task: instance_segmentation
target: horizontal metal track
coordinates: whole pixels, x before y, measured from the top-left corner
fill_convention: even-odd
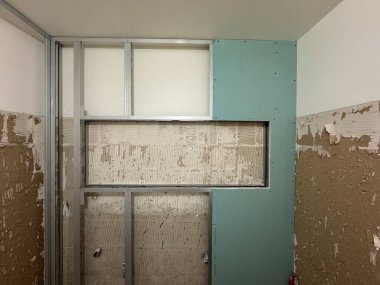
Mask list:
[[[211,121],[213,117],[207,116],[129,116],[131,117],[123,116],[82,116],[81,119],[83,121]]]
[[[53,37],[53,40],[63,43],[71,42],[80,41],[84,43],[105,43],[103,44],[111,43],[127,43],[125,42],[148,44],[179,44],[184,45],[188,44],[197,45],[205,45],[212,44],[214,40],[201,40],[179,39],[152,39],[130,38],[102,38],[80,37],[61,37]]]

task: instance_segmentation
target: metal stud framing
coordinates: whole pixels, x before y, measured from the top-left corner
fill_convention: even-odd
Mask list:
[[[74,98],[73,102],[74,118],[74,190],[73,212],[74,216],[73,223],[73,243],[74,249],[73,258],[74,266],[73,285],[81,285],[81,209],[85,192],[125,192],[125,239],[126,273],[125,284],[133,285],[133,226],[132,219],[133,193],[146,192],[205,192],[209,193],[209,209],[210,215],[209,228],[209,256],[212,256],[211,249],[211,239],[212,225],[211,221],[212,207],[212,189],[199,187],[141,187],[134,188],[122,187],[85,187],[85,164],[83,158],[83,150],[86,144],[85,122],[90,121],[186,121],[201,121],[212,120],[213,102],[213,42],[208,40],[139,39],[100,38],[52,37],[4,0],[0,0],[0,5],[4,7],[30,27],[45,38],[45,50],[46,66],[45,70],[46,86],[46,151],[45,217],[45,284],[53,285],[62,283],[62,263],[62,234],[57,223],[61,218],[59,183],[57,177],[59,170],[58,164],[59,158],[57,140],[57,135],[59,131],[57,120],[59,116],[59,99],[61,84],[59,68],[60,68],[59,44],[74,44]],[[132,75],[132,43],[139,44],[168,45],[208,45],[210,52],[210,77],[209,116],[161,116],[157,117],[145,116],[133,116]],[[83,49],[82,44],[124,44],[125,56],[125,99],[124,116],[112,117],[92,117],[84,116],[83,69]],[[210,261],[209,280],[210,285],[212,269]]]
[[[191,45],[209,45],[210,52],[212,49],[212,41],[160,40],[146,40],[112,39],[72,38],[52,38],[57,42],[74,45],[74,80],[73,84],[74,96],[73,100],[74,128],[74,185],[73,210],[73,285],[81,285],[81,211],[84,198],[84,193],[109,193],[122,192],[125,196],[125,284],[132,285],[133,281],[133,194],[144,192],[168,192],[177,193],[185,191],[202,193],[203,192],[209,193],[210,200],[212,191],[210,188],[198,187],[183,187],[179,186],[171,187],[127,187],[123,186],[117,187],[111,187],[95,186],[85,187],[86,173],[86,165],[83,158],[87,139],[86,134],[85,123],[93,121],[198,121],[212,120],[212,116],[211,112],[212,108],[212,59],[210,59],[210,116],[163,116],[157,117],[146,116],[142,117],[138,116],[133,116],[132,79],[132,43],[150,44]],[[84,115],[84,64],[84,44],[120,44],[124,44],[124,64],[125,68],[124,97],[124,116],[93,116],[89,117]],[[211,199],[210,201],[210,219],[211,217]],[[211,243],[209,251],[211,252]]]
[[[73,259],[73,266],[74,270],[73,275],[73,284],[80,284],[81,280],[81,255],[80,257],[81,245],[80,243],[81,239],[81,214],[82,188],[83,183],[82,180],[82,173],[81,158],[82,154],[81,147],[81,122],[80,118],[82,113],[83,99],[83,76],[82,78],[83,70],[83,56],[82,43],[79,41],[74,42],[74,86],[73,90],[74,96],[73,100],[74,128],[74,136],[73,163],[74,167],[73,172],[73,184],[74,188],[73,199],[73,252],[74,250]]]
[[[179,193],[183,192],[200,193],[208,193],[209,199],[209,221],[208,219],[209,237],[208,241],[209,245],[208,253],[211,258],[212,254],[212,239],[211,235],[212,231],[212,195],[213,191],[211,188],[189,187],[167,187],[163,189],[155,187],[140,187],[134,188],[119,186],[121,187],[110,187],[106,188],[102,187],[87,187],[83,189],[85,193],[99,193],[103,194],[110,193],[124,193],[125,214],[124,213],[125,251],[124,255],[125,257],[125,275],[125,285],[134,285],[134,280],[133,271],[134,273],[133,263],[134,259],[133,254],[134,250],[133,239],[133,213],[134,195],[140,193]],[[212,272],[211,267],[212,263],[209,261],[209,284],[211,284],[211,278]],[[76,255],[80,258],[80,253],[74,250],[74,256]],[[72,283],[75,285],[80,283]],[[74,273],[76,269],[74,268]],[[75,243],[74,248],[75,250]]]

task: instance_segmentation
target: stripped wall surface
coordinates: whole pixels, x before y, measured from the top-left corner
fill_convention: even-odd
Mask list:
[[[124,215],[125,211],[124,200],[124,194],[108,194],[104,195],[88,194],[85,198],[85,203],[82,214],[83,228],[82,244],[81,245],[83,254],[82,255],[83,264],[82,269],[82,283],[90,285],[125,285],[123,262],[125,261],[125,241],[124,226],[125,222]]]
[[[133,212],[134,240],[134,284],[139,285],[208,285],[208,265],[204,261],[204,254],[208,253],[209,241],[209,198],[208,194],[196,194],[186,193],[176,194],[159,193],[155,194],[139,194],[134,196]]]
[[[115,184],[150,185],[154,184],[167,185],[253,185],[263,186],[265,182],[264,168],[265,146],[265,124],[254,122],[126,122],[120,123],[113,122],[109,123],[91,123],[88,127],[89,144],[87,153],[88,165],[88,184]]]
[[[63,285],[71,285],[72,281],[74,268],[73,267],[73,215],[72,210],[74,190],[73,179],[73,118],[64,118],[61,122],[61,144],[60,149],[61,153],[60,155],[61,161],[60,166],[62,197],[62,234],[63,238],[62,242],[63,254]]]
[[[1,197],[0,206],[0,284],[44,284],[44,276],[44,190],[44,118],[24,113],[13,113],[0,111],[0,193]]]
[[[378,218],[380,211],[380,101],[368,103],[297,118],[297,146],[298,156],[297,161],[295,229],[296,255],[296,268],[303,284],[380,284],[380,256],[378,252],[380,248],[380,222]]]

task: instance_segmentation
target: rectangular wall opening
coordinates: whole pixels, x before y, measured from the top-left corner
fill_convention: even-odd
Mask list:
[[[209,45],[172,45],[132,44],[132,114],[136,116],[210,116],[211,97],[210,90],[210,54]]]
[[[81,240],[82,258],[82,268],[81,272],[83,284],[125,285],[125,197],[124,193],[86,193],[84,204],[82,211],[82,236]]]
[[[209,207],[209,193],[134,193],[133,198],[133,219],[134,285],[151,285],[188,284],[207,285],[209,281],[209,224],[210,216]]]
[[[86,152],[87,168],[87,185],[116,185],[159,186],[266,186],[266,165],[267,149],[266,140],[267,124],[262,122],[141,122],[91,122],[87,124],[88,139]]]

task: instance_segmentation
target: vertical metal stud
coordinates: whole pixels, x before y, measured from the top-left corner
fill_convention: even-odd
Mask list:
[[[54,205],[56,204],[51,202],[54,201],[54,188],[51,183],[54,175],[50,172],[53,157],[51,156],[52,140],[52,132],[51,119],[54,115],[52,112],[52,98],[55,93],[54,80],[55,82],[54,74],[55,66],[53,41],[47,38],[45,41],[45,61],[46,59],[45,72],[46,87],[45,94],[45,113],[46,117],[45,132],[45,161],[46,168],[45,177],[46,181],[45,186],[45,210],[46,214],[45,229],[45,270],[44,274],[46,282],[49,284],[55,284],[52,277],[55,271],[54,260],[55,223],[54,214]]]
[[[59,245],[59,255],[58,260],[59,272],[56,284],[63,285],[63,237],[63,215],[62,206],[63,208],[62,199],[63,198],[62,191],[62,183],[61,174],[63,158],[62,143],[62,135],[63,126],[62,97],[61,99],[62,93],[62,46],[56,43],[57,52],[56,69],[58,73],[58,79],[57,84],[58,84],[56,100],[57,108],[57,112],[56,116],[58,121],[57,124],[58,126],[56,135],[58,139],[57,146],[57,158],[58,162],[57,164],[58,174],[56,182],[58,189],[57,193],[58,197],[57,206],[57,214],[59,233],[59,241],[57,238],[57,248]]]
[[[213,84],[214,80],[213,69],[213,43],[210,43],[209,46],[209,87],[209,115],[210,119],[213,119]]]
[[[83,192],[82,159],[82,136],[83,138],[81,118],[83,107],[83,51],[81,42],[78,41],[74,43],[74,94],[73,103],[74,125],[74,161],[73,178],[74,182],[73,207],[73,266],[74,270],[73,275],[73,285],[80,285],[81,279],[81,205]]]
[[[126,190],[125,193],[125,230],[124,228],[125,236],[125,285],[133,285],[133,233],[132,229],[133,225],[133,196],[131,190]]]
[[[126,42],[124,45],[124,57],[125,65],[124,63],[125,75],[125,80],[124,78],[125,84],[125,95],[124,93],[125,99],[125,110],[124,114],[127,118],[128,117],[132,116],[133,111],[132,108],[133,103],[132,100],[132,55],[131,42]]]

